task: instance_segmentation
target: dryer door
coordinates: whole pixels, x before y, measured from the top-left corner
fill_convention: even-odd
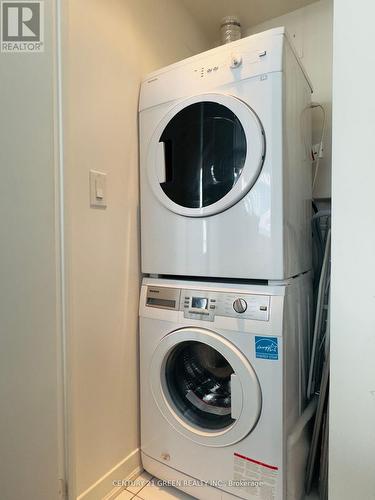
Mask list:
[[[232,96],[211,93],[193,97],[183,101],[171,109],[158,126],[150,142],[147,160],[148,178],[155,195],[164,206],[178,214],[191,217],[199,217],[213,215],[219,213],[235,204],[249,191],[259,175],[264,160],[265,150],[265,141],[263,129],[255,112],[241,100]]]
[[[196,328],[183,328],[169,334],[161,340],[152,358],[149,381],[156,404],[167,421],[179,432],[193,441],[202,445],[219,447],[231,445],[241,440],[254,429],[259,419],[262,403],[261,389],[255,371],[245,357],[235,346],[219,335],[208,330]]]

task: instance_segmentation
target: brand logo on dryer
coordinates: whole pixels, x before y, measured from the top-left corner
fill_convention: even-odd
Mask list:
[[[255,336],[255,348],[256,358],[275,360],[278,360],[278,339],[275,337],[261,337]]]

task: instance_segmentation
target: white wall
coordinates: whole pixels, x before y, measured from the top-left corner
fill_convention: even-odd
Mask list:
[[[245,31],[248,35],[279,26],[285,26],[292,38],[294,44],[305,68],[313,84],[314,90],[312,99],[323,104],[327,113],[327,132],[325,138],[325,149],[324,158],[320,161],[319,174],[314,192],[314,198],[327,198],[331,196],[331,136],[332,122],[331,118],[332,96],[332,34],[333,12],[332,0],[321,0],[285,15],[270,20],[260,25],[250,27]],[[321,113],[317,110],[313,110],[313,136],[314,142],[320,142],[321,126]]]
[[[138,368],[137,336],[138,332],[138,300],[140,279],[139,258],[138,134],[137,125],[137,109],[140,82],[145,73],[206,49],[208,43],[182,4],[173,0],[70,0],[64,13],[64,122],[65,128],[66,220],[68,283],[69,345],[71,374],[72,456],[75,460],[70,481],[76,494],[86,498],[98,498],[100,485],[92,490],[91,486],[113,468],[117,468],[111,477],[122,480],[139,463]],[[89,208],[89,168],[108,173],[108,206],[105,210]],[[109,485],[104,480],[101,492]]]
[[[375,315],[375,295],[374,291],[375,275],[374,259],[375,253],[375,198],[374,194],[375,174],[373,149],[375,125],[375,105],[373,97],[375,85],[375,58],[373,36],[373,24],[375,16],[375,6],[373,0],[363,0],[357,10],[350,0],[335,0],[334,32],[333,111],[333,245],[332,252],[331,381],[329,500],[369,500],[375,497]]]
[[[63,458],[60,437],[61,344],[59,293],[58,167],[56,159],[57,149],[55,139],[57,115],[55,111],[55,32],[54,27],[55,1],[45,0],[45,51],[41,53],[0,53],[0,165],[1,175],[0,198],[0,387],[0,496],[2,500],[28,499],[33,500],[56,500],[58,492],[58,477],[63,475]]]

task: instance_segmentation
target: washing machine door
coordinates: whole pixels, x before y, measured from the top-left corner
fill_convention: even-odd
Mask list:
[[[212,93],[192,97],[181,102],[172,108],[158,125],[150,141],[147,160],[148,177],[154,194],[165,207],[178,214],[190,217],[200,217],[212,215],[222,212],[236,203],[251,189],[259,174],[263,164],[265,152],[265,138],[262,126],[255,112],[241,100],[232,96]]]
[[[154,399],[160,411],[172,427],[191,440],[202,445],[217,447],[228,446],[241,440],[253,430],[259,419],[262,403],[261,389],[255,372],[248,360],[236,347],[223,337],[209,330],[197,328],[183,328],[170,333],[163,338],[154,352],[151,364],[149,381]]]

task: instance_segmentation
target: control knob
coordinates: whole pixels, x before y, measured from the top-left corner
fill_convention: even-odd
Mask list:
[[[233,308],[236,313],[244,313],[247,309],[247,303],[244,299],[240,298],[237,298],[233,303]]]
[[[242,56],[239,54],[231,54],[230,63],[230,67],[233,69],[235,69],[241,66],[242,64]]]

